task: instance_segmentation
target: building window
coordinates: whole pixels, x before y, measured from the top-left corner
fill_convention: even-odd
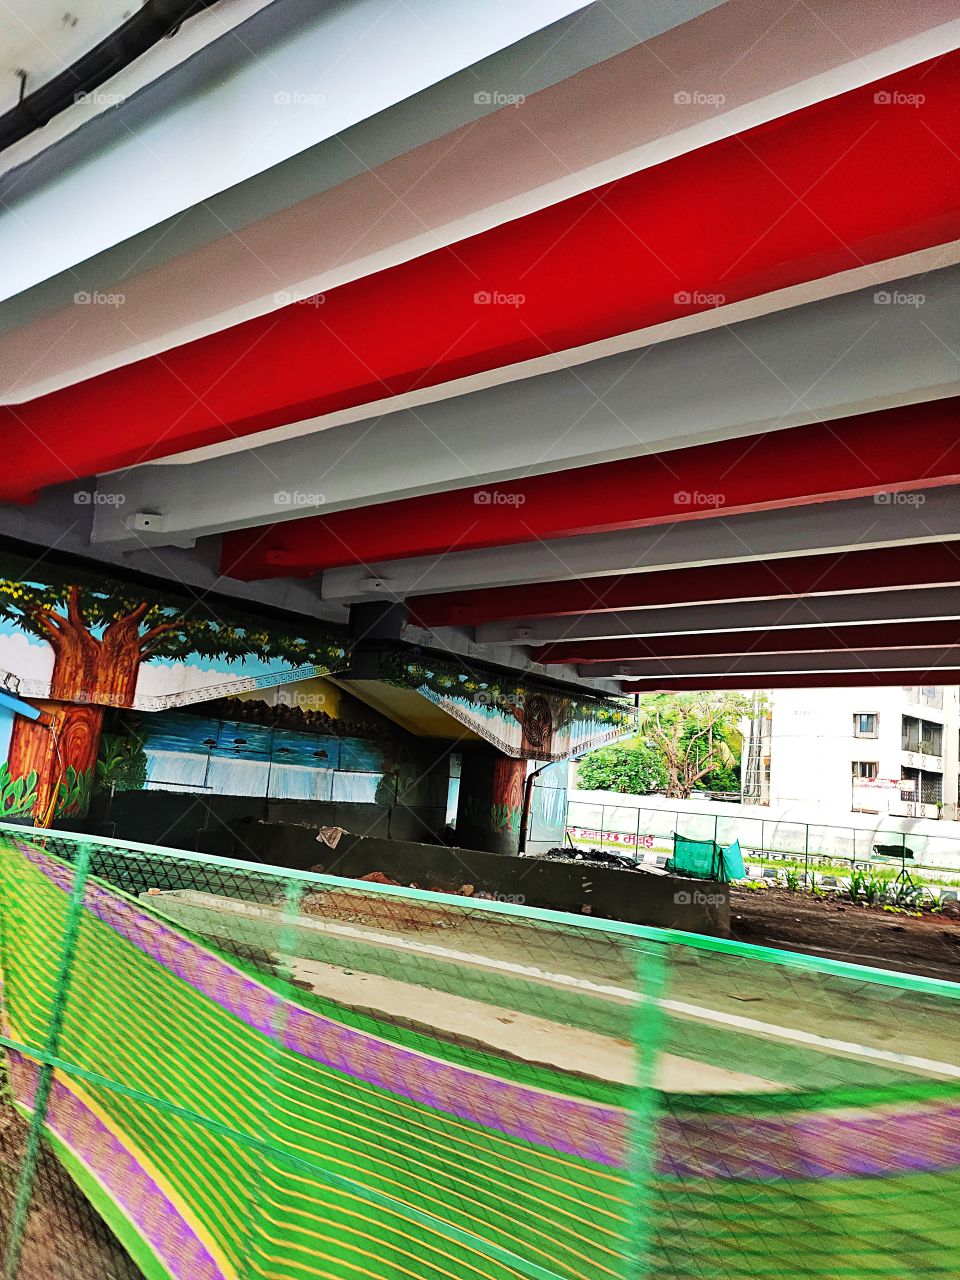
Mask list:
[[[920,730],[920,751],[925,754],[937,756],[942,755],[942,735],[943,729],[942,725],[933,722],[921,721]]]
[[[878,734],[878,715],[874,713],[854,713],[854,736],[862,738],[876,738]]]
[[[925,771],[910,767],[903,767],[901,771],[901,797],[903,801],[933,805],[942,804],[943,792],[943,776],[941,772]]]
[[[852,761],[852,772],[854,779],[860,779],[875,780],[879,774],[879,763],[872,761]]]
[[[931,722],[913,717],[903,716],[902,721],[902,747],[903,751],[919,752],[927,755],[938,756],[942,755],[942,746],[943,726],[935,722]]]
[[[920,799],[923,804],[942,804],[943,792],[943,774],[923,771],[920,778]]]

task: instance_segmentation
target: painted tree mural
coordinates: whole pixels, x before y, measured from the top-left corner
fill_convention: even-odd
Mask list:
[[[47,585],[0,578],[0,615],[52,648],[54,660],[48,702],[41,723],[16,717],[8,755],[9,778],[14,781],[35,774],[39,780],[34,813],[41,818],[85,811],[101,736],[104,707],[132,707],[141,665],[154,659],[183,660],[192,655],[207,659],[281,659],[295,666],[314,665],[328,671],[343,657],[344,650],[326,637],[309,641],[278,629],[244,625],[239,619],[217,617],[201,602],[182,603],[121,584],[87,585]]]

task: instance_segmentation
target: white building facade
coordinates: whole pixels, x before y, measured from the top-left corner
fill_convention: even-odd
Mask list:
[[[757,758],[752,764],[754,778],[761,777],[764,785],[755,787],[753,803],[908,817],[955,819],[958,815],[958,749],[960,745],[960,692],[956,687],[922,686],[881,688],[868,686],[837,689],[776,690],[767,694],[765,731],[750,741]]]

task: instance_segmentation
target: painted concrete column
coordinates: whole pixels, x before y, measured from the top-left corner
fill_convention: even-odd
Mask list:
[[[456,828],[458,842],[462,847],[501,853],[517,853],[524,787],[528,764],[525,759],[513,759],[488,746],[479,746],[463,752]]]

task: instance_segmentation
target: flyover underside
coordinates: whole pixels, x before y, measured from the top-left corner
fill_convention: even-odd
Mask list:
[[[279,609],[353,638],[383,638],[361,619],[390,615],[389,637],[459,665],[507,668],[517,682],[557,680],[587,698],[659,687],[657,682],[910,679],[917,673],[951,683],[956,672],[960,531],[960,160],[957,114],[960,30],[947,5],[880,6],[869,29],[840,2],[786,17],[771,0],[636,7],[549,3],[522,19],[496,0],[468,17],[421,0],[429,40],[366,98],[340,78],[367,83],[355,34],[364,4],[302,17],[300,40],[269,40],[270,6],[245,28],[255,65],[231,42],[184,67],[77,131],[65,116],[60,140],[26,169],[10,167],[10,202],[24,222],[53,226],[56,194],[98,188],[76,231],[38,264],[5,249],[19,292],[0,303],[4,448],[0,533],[31,553],[52,545],[122,578],[136,574],[235,600],[241,609]],[[126,122],[132,139],[182,81],[182,177],[157,202],[97,217],[134,144],[105,145]],[[238,107],[214,77],[204,115],[194,95],[217,51],[249,80],[250,149],[205,172],[198,161],[211,123]],[[364,47],[368,56],[410,34],[395,14]],[[306,48],[327,49],[329,95],[317,92]],[[166,156],[173,126],[163,115],[153,142]],[[38,180],[59,157],[59,179]]]

